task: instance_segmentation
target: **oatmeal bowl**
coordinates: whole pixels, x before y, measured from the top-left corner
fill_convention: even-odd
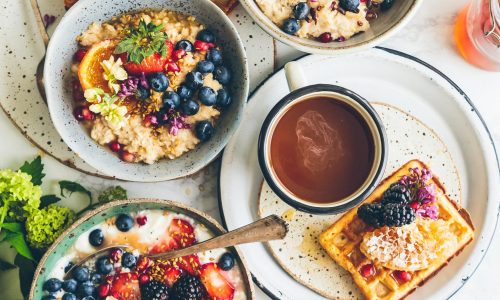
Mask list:
[[[78,220],[60,236],[42,258],[35,273],[28,300],[51,299],[109,299],[127,300],[184,299],[213,299],[236,300],[254,299],[253,287],[245,261],[236,248],[232,247],[205,251],[173,259],[153,258],[147,255],[181,249],[224,233],[224,229],[212,218],[201,212],[177,203],[161,199],[133,199],[105,204],[89,212]]]
[[[416,12],[418,7],[423,1],[419,0],[242,0],[241,2],[257,24],[276,39],[303,52],[329,55],[347,53],[362,50],[378,45],[404,27]]]
[[[213,160],[221,151],[238,125],[248,94],[248,71],[245,51],[235,28],[225,14],[209,0],[191,2],[150,0],[144,1],[109,0],[101,4],[90,1],[81,1],[68,11],[57,28],[47,49],[44,78],[50,115],[55,126],[65,143],[86,162],[105,175],[128,181],[157,181],[168,180],[193,174]]]

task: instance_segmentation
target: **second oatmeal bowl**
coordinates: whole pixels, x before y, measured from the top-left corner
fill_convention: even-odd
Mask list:
[[[105,175],[123,180],[146,182],[169,180],[193,174],[215,159],[238,126],[247,99],[249,82],[247,60],[243,45],[235,28],[227,16],[211,1],[111,0],[98,2],[81,1],[68,11],[54,32],[46,53],[44,80],[50,114],[54,125],[67,145],[86,162]]]

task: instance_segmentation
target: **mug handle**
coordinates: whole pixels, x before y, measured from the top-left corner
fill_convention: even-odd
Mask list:
[[[290,92],[292,92],[303,87],[304,87],[310,84],[308,84],[306,79],[302,68],[299,63],[295,61],[292,61],[285,64],[284,69],[286,78]]]

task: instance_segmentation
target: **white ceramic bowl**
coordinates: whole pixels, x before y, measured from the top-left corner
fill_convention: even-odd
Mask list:
[[[67,145],[86,162],[104,174],[123,180],[149,182],[174,179],[195,173],[212,161],[221,151],[239,124],[248,94],[248,69],[246,56],[243,45],[235,28],[229,19],[215,4],[208,0],[185,1],[181,0],[117,0],[95,1],[80,1],[67,12],[54,32],[47,50],[45,61],[44,81],[50,114],[55,127]],[[193,16],[208,27],[219,37],[226,65],[231,69],[233,77],[230,87],[233,103],[221,116],[218,122],[214,136],[208,141],[199,145],[194,149],[174,160],[163,159],[151,165],[123,162],[113,153],[93,140],[86,129],[76,121],[72,114],[74,106],[71,93],[71,70],[72,58],[77,49],[76,37],[93,22],[102,22],[125,12],[143,10],[147,8],[156,9],[166,9]]]
[[[270,20],[262,11],[254,0],[240,0],[241,3],[259,26],[276,39],[300,51],[316,54],[330,55],[348,53],[362,50],[377,46],[396,33],[407,24],[417,11],[419,6],[424,0],[399,0],[395,1],[394,6],[389,10],[380,14],[376,20],[370,21],[370,30],[357,34],[343,42],[338,42],[322,43],[318,41],[299,37],[287,34]]]

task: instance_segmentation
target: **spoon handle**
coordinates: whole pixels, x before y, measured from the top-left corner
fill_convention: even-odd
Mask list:
[[[38,27],[43,41],[45,46],[45,49],[48,45],[49,41],[49,37],[47,33],[43,19],[39,8],[37,0],[30,0],[32,8],[34,13],[37,26]]]
[[[288,230],[286,222],[274,214],[270,216],[245,226],[198,244],[179,250],[149,255],[147,256],[153,259],[170,259],[188,255],[213,249],[224,248],[247,243],[268,241],[273,240],[282,239],[285,237]]]

